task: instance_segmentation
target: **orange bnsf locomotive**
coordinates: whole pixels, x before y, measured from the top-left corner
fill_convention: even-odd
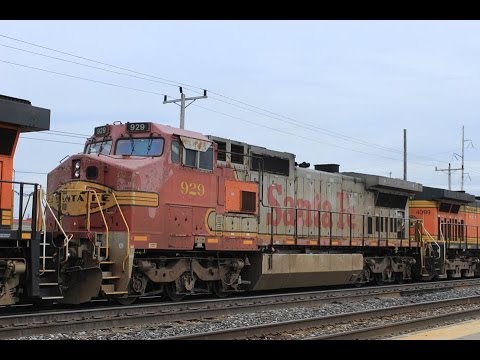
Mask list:
[[[479,236],[480,202],[471,194],[424,186],[422,193],[416,194],[414,199],[410,201],[410,215],[412,219],[418,219],[422,239],[421,276],[427,280],[434,278],[440,279],[447,278],[451,279],[465,277],[474,277],[480,268],[476,265],[479,261]]]
[[[15,181],[13,167],[14,156],[20,133],[48,130],[50,125],[50,110],[33,106],[26,100],[0,95],[0,305],[10,305],[20,301],[30,301],[41,298],[41,290],[39,278],[40,246],[42,226],[40,200],[40,185],[31,183]]]
[[[449,274],[460,265],[460,276],[473,276],[477,270],[477,252],[473,250],[467,254],[458,254],[461,248],[451,251],[449,241],[440,241],[440,236],[417,219],[410,220],[408,202],[424,195],[422,185],[408,181],[358,173],[339,173],[338,165],[316,165],[314,170],[296,162],[293,154],[274,151],[240,142],[148,122],[99,126],[88,140],[83,153],[71,156],[48,175],[48,204],[52,211],[47,213],[47,230],[54,246],[43,248],[53,270],[50,283],[57,284],[64,302],[79,303],[101,295],[128,303],[143,295],[164,294],[176,301],[188,294],[212,292],[222,297],[231,292],[328,285],[401,282],[415,277],[429,279]],[[470,194],[455,194],[450,203],[467,203],[472,200]],[[424,200],[413,200],[415,212]]]

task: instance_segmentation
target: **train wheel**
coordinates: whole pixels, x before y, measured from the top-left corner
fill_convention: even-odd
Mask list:
[[[382,278],[382,274],[381,273],[379,274],[375,274],[375,280],[376,284],[380,286],[385,284],[384,283],[384,282]]]
[[[404,283],[403,274],[401,273],[395,273],[395,282],[398,284],[402,284]]]
[[[176,290],[176,283],[174,282],[172,282],[165,285],[165,292],[167,296],[170,300],[175,301],[175,302],[183,300],[183,298],[186,296],[183,294],[178,294]]]
[[[137,297],[125,297],[121,298],[116,298],[115,301],[122,305],[130,305],[134,303],[137,299]]]
[[[212,284],[212,289],[215,295],[220,298],[225,298],[230,294],[227,292],[223,291],[222,284],[221,280],[217,280],[219,281],[214,281]]]

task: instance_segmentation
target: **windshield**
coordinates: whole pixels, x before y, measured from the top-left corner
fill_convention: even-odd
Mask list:
[[[164,139],[160,138],[133,138],[129,139],[124,139],[118,140],[116,146],[115,155],[147,156],[160,156],[163,152]]]
[[[86,154],[102,154],[106,155],[110,154],[111,149],[112,145],[112,140],[105,140],[107,141],[103,141],[92,143],[87,144],[87,145],[84,152]]]

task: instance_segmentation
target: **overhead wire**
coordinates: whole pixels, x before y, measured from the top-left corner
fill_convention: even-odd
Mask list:
[[[269,126],[261,124],[248,120],[235,116],[225,113],[209,108],[197,104],[197,107],[216,113],[229,117],[249,123],[255,126],[259,126],[274,131],[304,139],[319,143],[318,139],[316,139],[289,132],[284,130]],[[377,156],[392,160],[399,161],[402,159],[394,158],[388,156],[377,154],[367,152],[356,149],[347,148],[337,144],[333,144],[321,141],[321,144],[323,144],[336,147],[341,148],[345,150],[353,151],[364,154],[369,155]],[[425,164],[414,162],[415,164],[425,165]]]
[[[30,42],[13,37],[8,36],[0,33],[0,37],[3,37],[12,40],[30,45],[36,47],[42,48],[51,51],[74,57],[78,58],[95,63],[122,70],[123,70],[137,74],[151,77],[165,81],[186,86],[190,86],[190,85],[174,81],[168,79],[150,75],[123,67],[113,65],[103,62],[85,57],[77,55],[63,51],[51,48],[46,46],[40,45]]]
[[[159,95],[166,96],[166,95],[161,93],[148,91],[144,91],[140,89],[128,87],[112,83],[94,80],[86,78],[80,77],[58,72],[21,64],[0,59],[0,61],[5,63],[23,67],[35,70],[43,71],[48,73],[52,73],[56,75],[60,75],[79,79],[116,87],[139,91],[148,92],[155,95]],[[377,154],[369,153],[361,151],[357,149],[353,149],[341,146],[337,144],[330,144],[322,142],[324,144],[356,152],[360,152],[366,154],[374,156],[380,156]],[[281,130],[274,128],[263,125],[238,117],[233,117],[239,120],[255,125],[260,126],[277,131]],[[222,115],[232,117],[234,116],[198,105],[195,105],[206,110],[215,112]],[[287,134],[301,138],[305,138],[300,135],[289,132],[281,131]],[[23,138],[35,140],[41,140],[43,139],[33,138],[23,137]],[[394,160],[400,160],[389,157],[385,157]],[[318,139],[314,141],[318,143]]]
[[[29,137],[25,136],[21,136],[20,138],[22,139],[26,139],[39,141],[52,142],[58,143],[71,144],[80,145],[84,145],[84,143],[80,143],[70,142],[56,140],[48,139],[42,139]]]
[[[76,76],[72,75],[44,69],[8,61],[0,59],[0,63],[1,62],[31,69],[69,77],[89,81],[106,85],[138,91],[150,93],[156,95],[168,96],[164,94],[150,91],[146,91],[139,89],[120,85],[108,82],[105,82]],[[318,139],[314,140],[300,135],[264,125],[254,122],[222,112],[211,109],[200,105],[194,104],[197,107],[229,117],[237,119],[251,124],[287,134],[293,136],[305,139],[309,139],[319,143]],[[333,144],[325,142],[321,142],[323,144],[339,148],[346,150],[373,156],[381,156],[381,157],[397,161],[400,161],[401,159],[386,156],[367,152],[342,146],[337,144]],[[45,141],[50,141],[36,138],[22,137],[26,139]],[[63,143],[76,144],[80,143],[65,142]],[[59,141],[51,140],[54,142],[61,142]]]
[[[268,117],[307,129],[325,133],[327,135],[355,142],[363,145],[397,153],[403,152],[398,149],[387,147],[322,128],[318,126],[297,120],[259,107],[227,96],[215,91],[209,90],[209,92],[230,101],[227,101],[210,96],[213,99],[234,106],[238,108],[256,113],[263,116]],[[175,81],[114,65],[55,49],[19,39],[2,34],[0,36],[5,38],[48,50],[114,68],[162,80],[160,81],[118,72],[77,62],[6,45],[0,44],[1,46],[50,58],[57,60],[71,63],[121,75],[134,77],[143,80],[152,81],[172,86],[182,85],[193,90],[203,88],[189,84]],[[43,69],[7,61],[1,60],[1,62],[46,72],[101,84],[108,85],[131,90],[159,95],[167,96],[166,94],[139,89],[101,81]],[[258,126],[262,126],[266,128],[302,138],[307,138],[296,134],[290,133],[279,129],[261,125],[255,122],[251,122],[238,117],[194,104],[195,106],[218,113],[224,116],[232,117]],[[337,144],[321,143],[341,148],[350,151],[360,152],[368,155],[380,156],[379,155],[341,146]],[[410,156],[432,160],[436,162],[443,162],[443,161],[427,156],[418,155],[413,153],[409,153]],[[231,102],[232,101],[259,110],[263,112],[257,111],[243,107]],[[380,155],[385,158],[400,161],[400,159]],[[71,137],[76,137],[74,133],[70,133]],[[34,140],[42,140],[36,139],[30,138]],[[426,165],[421,163],[416,164]]]
[[[142,89],[133,88],[112,83],[99,81],[63,73],[48,70],[40,68],[12,62],[0,59],[0,62],[19,66],[35,70],[43,71],[48,73],[52,73],[56,75],[61,75],[102,84],[132,90],[150,93],[156,95],[160,95],[167,96],[161,93],[141,90]],[[319,143],[318,139],[309,138],[301,135],[254,122],[235,116],[209,108],[200,105],[194,104],[196,106],[203,109],[242,121],[278,132],[304,139],[307,139]],[[336,144],[329,143],[322,141],[321,144],[331,146],[358,153],[361,153],[377,157],[379,156],[388,159],[398,161],[402,161],[400,159],[378,154],[379,153],[371,153],[346,147]],[[50,140],[26,137],[24,136],[21,138],[40,141],[48,141],[67,144],[84,145],[80,143],[66,142],[55,140]],[[413,163],[430,166],[428,164],[410,161]]]
[[[26,171],[18,170],[14,170],[15,173],[32,174],[44,175],[48,175],[48,173],[46,172],[42,172]]]
[[[343,134],[285,116],[239,100],[227,96],[213,90],[209,90],[209,92],[221,97],[261,111],[264,113],[243,107],[228,101],[223,100],[210,96],[212,99],[234,106],[238,108],[256,113],[261,115],[279,120],[294,125],[303,127],[310,130],[316,131],[345,140],[349,140],[358,143],[362,145],[396,153],[403,153],[399,149],[387,147]],[[91,62],[145,76],[163,81],[160,81],[109,70],[56,57],[6,45],[0,44],[2,46],[30,53],[76,64],[126,76],[130,76],[144,80],[157,82],[172,86],[176,86],[181,85],[188,88],[197,93],[202,93],[193,89],[203,89],[197,86],[168,79],[140,72],[130,69],[110,64],[100,61],[44,46],[2,34],[0,36],[12,40],[51,51],[74,57]],[[414,153],[409,153],[410,156],[431,160],[438,162],[442,161],[428,156],[418,155]],[[268,114],[274,115],[274,117]]]
[[[164,81],[154,80],[144,77],[128,74],[99,67],[85,64],[78,62],[48,55],[32,51],[11,46],[3,44],[0,44],[0,46],[32,54],[53,59],[77,65],[107,72],[125,76],[132,77],[139,79],[153,82],[160,83],[172,86],[177,86]]]
[[[2,46],[29,53],[79,65],[126,76],[130,76],[144,80],[157,82],[172,86],[182,85],[197,93],[202,93],[193,89],[204,89],[190,84],[179,82],[156,76],[121,67],[78,55],[37,44],[2,34],[0,36],[12,40],[51,51],[74,57],[106,66],[153,78],[163,80],[160,81],[109,70],[56,57],[6,45],[0,44]],[[289,124],[303,127],[310,130],[316,131],[345,140],[353,141],[366,146],[375,147],[383,150],[401,153],[401,150],[372,143],[367,141],[342,134],[285,116],[233,98],[226,96],[215,91],[209,90],[212,93],[224,98],[261,111],[261,112],[240,106],[234,103],[210,96],[214,100],[228,104],[244,110],[250,111],[264,116],[285,122]],[[418,156],[414,154],[412,156]]]
[[[48,130],[44,132],[53,135],[69,137],[86,138],[90,137],[92,135],[89,135],[77,133],[68,132],[55,130]],[[42,131],[41,133],[43,133]]]
[[[17,63],[0,59],[0,63],[1,62],[17,66],[54,74],[63,76],[92,82],[121,88],[127,89],[144,93],[148,93],[156,95],[167,96],[166,94],[135,88],[106,82],[82,77],[63,73],[31,66]]]

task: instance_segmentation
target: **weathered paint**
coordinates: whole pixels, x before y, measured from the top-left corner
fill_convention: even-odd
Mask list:
[[[386,222],[403,219],[406,209],[388,209],[374,206],[374,194],[368,190],[362,180],[354,177],[295,168],[286,176],[264,173],[260,182],[258,172],[245,170],[248,165],[219,164],[211,172],[184,166],[171,160],[171,145],[173,140],[181,137],[201,147],[212,142],[201,134],[151,123],[151,133],[164,139],[164,148],[161,156],[155,157],[104,156],[96,154],[81,154],[70,157],[48,175],[48,190],[50,202],[56,209],[62,203],[62,223],[66,230],[85,236],[89,224],[91,231],[103,232],[105,226],[95,199],[82,195],[81,190],[93,189],[99,194],[109,231],[126,232],[127,228],[121,218],[112,194],[116,194],[118,202],[130,230],[131,240],[138,249],[179,250],[195,250],[195,237],[208,239],[203,244],[206,250],[255,251],[266,245],[306,246],[394,246],[400,234],[387,225],[382,231],[374,225],[371,234],[367,230],[367,218],[383,217]],[[255,213],[247,213],[241,209],[241,191],[255,192]],[[111,125],[109,135],[115,145],[115,140],[126,136],[145,137],[149,134],[127,134],[124,125]],[[85,168],[95,165],[98,169],[98,179],[86,179]],[[81,164],[80,179],[72,180],[72,165],[79,160]],[[53,220],[50,216],[46,222],[50,229],[56,228]],[[87,204],[90,203],[90,224],[86,222]],[[55,191],[63,194],[61,198],[52,196]],[[409,242],[403,239],[402,245],[407,246]]]
[[[253,258],[254,265],[247,270],[246,279],[256,282],[251,286],[255,290],[263,290],[281,288],[302,287],[324,285],[331,285],[352,283],[356,280],[363,268],[363,256],[360,254],[264,254],[258,255],[261,259]]]

